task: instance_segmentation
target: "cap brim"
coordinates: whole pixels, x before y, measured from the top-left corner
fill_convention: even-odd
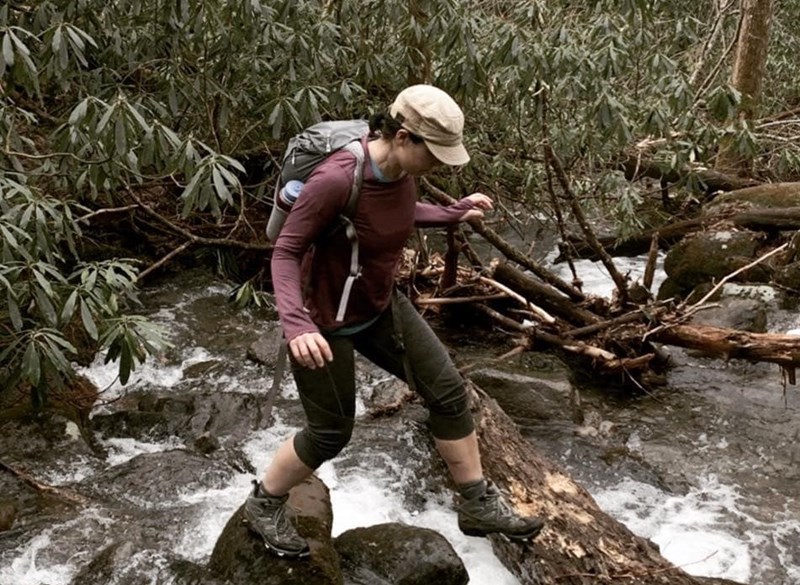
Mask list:
[[[451,146],[446,146],[430,142],[425,140],[426,145],[432,154],[441,162],[447,165],[456,166],[463,165],[469,162],[470,157],[462,143]]]

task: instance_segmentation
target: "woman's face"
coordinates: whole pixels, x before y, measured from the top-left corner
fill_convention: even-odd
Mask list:
[[[394,138],[397,140],[397,158],[398,162],[404,171],[410,175],[415,176],[421,176],[442,164],[429,150],[424,141],[414,142],[407,131],[401,129]]]

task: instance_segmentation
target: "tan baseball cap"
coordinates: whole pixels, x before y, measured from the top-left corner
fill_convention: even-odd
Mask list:
[[[400,92],[390,108],[390,115],[401,123],[406,130],[422,138],[433,155],[440,161],[448,165],[463,165],[469,161],[470,157],[463,145],[464,114],[457,104],[445,91],[430,85],[413,85]]]

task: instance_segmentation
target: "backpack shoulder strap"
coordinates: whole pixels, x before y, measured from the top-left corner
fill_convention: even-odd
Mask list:
[[[356,163],[354,171],[353,183],[348,201],[343,211],[343,215],[348,218],[353,218],[355,214],[362,185],[363,185],[363,171],[365,159],[365,154],[363,146],[360,139],[348,143],[343,149],[351,153],[355,158]]]
[[[342,214],[346,235],[351,244],[350,272],[346,280],[338,308],[336,318],[337,323],[343,321],[350,293],[356,279],[360,276],[361,268],[359,261],[359,252],[358,239],[355,227],[352,221],[355,215],[360,194],[363,183],[363,174],[365,154],[361,140],[356,140],[346,145],[344,149],[353,154],[356,161],[352,186],[350,196]]]

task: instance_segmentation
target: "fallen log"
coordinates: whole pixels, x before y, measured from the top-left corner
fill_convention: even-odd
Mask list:
[[[787,208],[761,208],[733,214],[729,213],[721,213],[677,222],[656,228],[643,231],[623,239],[612,236],[599,237],[598,241],[607,252],[615,256],[636,256],[648,253],[653,239],[657,239],[659,247],[663,249],[667,248],[689,234],[706,228],[723,220],[728,220],[735,226],[757,231],[787,231],[800,229],[800,207],[791,207]],[[559,243],[559,254],[553,262],[560,263],[569,258],[577,258],[597,260],[598,256],[593,248],[575,235],[567,241]]]
[[[522,436],[509,416],[474,384],[470,383],[471,393],[485,474],[510,495],[511,502],[519,512],[545,517],[547,526],[533,543],[509,542],[498,536],[490,537],[495,553],[503,563],[523,584],[596,585],[606,583],[624,583],[632,585],[706,585],[712,583],[735,585],[731,581],[705,579],[691,576],[662,557],[653,543],[632,533],[623,525],[601,511],[590,494],[553,463],[547,460]]]
[[[788,368],[800,367],[800,336],[772,333],[754,333],[705,325],[681,324],[677,325],[666,325],[655,329],[646,335],[648,340],[701,351],[708,356],[729,359],[741,359],[775,363]]]
[[[800,229],[800,207],[790,207],[792,208],[762,209],[755,209],[735,215],[732,219],[735,225],[755,230],[772,230],[777,231],[796,230]]]
[[[542,307],[545,311],[572,323],[580,325],[587,325],[595,323],[601,320],[598,316],[589,311],[578,306],[566,296],[558,292],[554,288],[527,275],[521,271],[495,258],[490,264],[491,277],[514,290],[536,305]]]
[[[726,174],[710,169],[695,169],[687,167],[680,171],[673,169],[665,170],[659,163],[634,155],[630,155],[619,163],[618,167],[629,181],[634,181],[644,178],[655,179],[667,184],[680,182],[693,173],[708,193],[712,193],[716,191],[732,191],[758,185],[758,182],[752,179],[744,178]]]
[[[676,243],[689,234],[703,229],[725,218],[724,214],[717,216],[708,216],[679,221],[656,228],[646,230],[624,238],[619,238],[615,236],[604,236],[598,238],[599,244],[610,254],[616,256],[637,256],[648,253],[652,240],[656,238],[661,249],[665,249]],[[593,260],[599,259],[593,248],[575,235],[567,241],[559,243],[559,254],[553,262],[558,263],[565,261],[569,258],[577,258]]]

